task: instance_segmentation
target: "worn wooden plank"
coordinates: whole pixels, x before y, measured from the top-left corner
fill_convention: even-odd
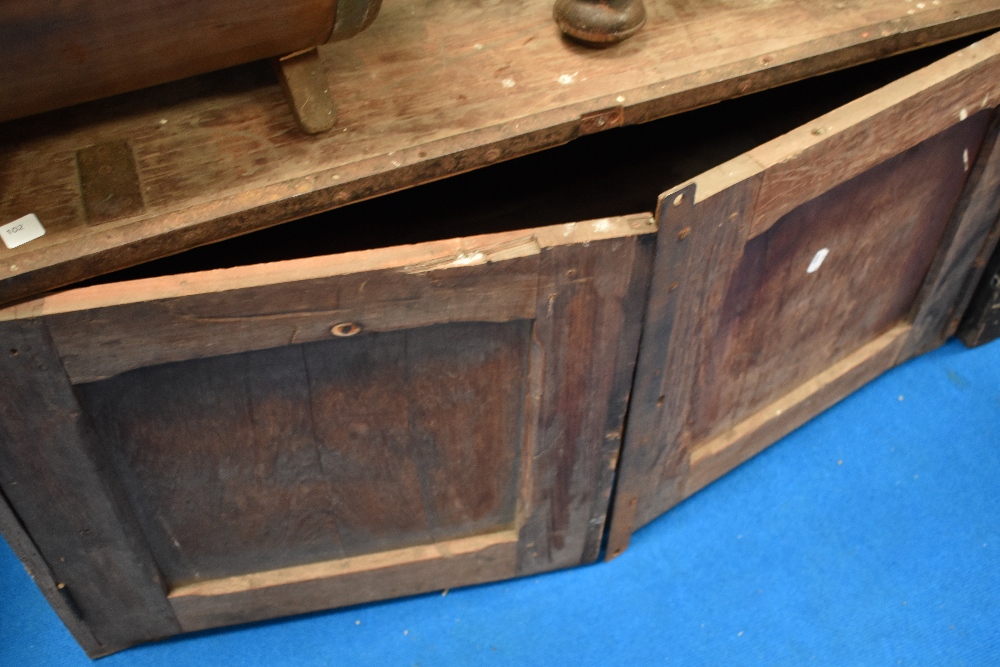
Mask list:
[[[429,591],[487,582],[514,576],[517,536],[516,531],[503,531],[473,537],[284,569],[203,582],[171,590],[170,601],[185,632],[344,605],[405,596]]]
[[[100,448],[94,446],[93,435],[41,320],[28,320],[0,324],[3,353],[0,357],[0,374],[4,379],[4,391],[0,393],[0,487],[59,582],[80,610],[84,621],[104,650],[113,651],[137,642],[165,637],[178,632],[178,625],[167,602],[159,574],[130,513],[110,475]]]
[[[996,251],[983,272],[982,277],[957,332],[959,337],[966,346],[973,347],[987,343],[1000,337],[1000,251]]]
[[[653,249],[653,228],[651,216],[644,215],[625,220],[636,236],[569,244],[562,243],[562,237],[592,238],[595,232],[603,233],[614,221],[604,220],[548,228],[537,235],[542,251],[539,273],[538,311],[533,335],[540,363],[545,364],[538,380],[540,392],[537,424],[528,426],[536,439],[530,455],[533,466],[523,483],[526,498],[517,566],[520,575],[596,560],[600,548],[632,378]]]
[[[890,368],[895,365],[897,356],[910,331],[910,324],[901,324],[830,366],[798,387],[716,437],[697,445],[690,453],[690,471],[683,481],[681,496],[688,497],[752,457]]]
[[[322,137],[302,137],[284,106],[280,89],[266,67],[244,67],[2,127],[0,220],[36,212],[48,231],[45,237],[10,252],[0,250],[0,301],[9,302],[93,275],[566,142],[580,134],[581,117],[620,106],[624,125],[636,123],[1000,25],[1000,11],[991,0],[945,0],[919,9],[894,0],[823,5],[792,0],[721,3],[705,0],[651,7],[649,23],[637,38],[610,51],[594,52],[563,41],[550,17],[551,2],[461,4],[387,1],[379,19],[358,37],[320,49],[340,108],[339,128]],[[110,140],[128,141],[133,148],[148,210],[139,215],[87,229],[80,202],[73,156],[78,148]]]
[[[996,75],[1000,62],[1000,36],[992,36],[840,108],[748,153],[767,173],[762,187],[760,205],[752,224],[751,237],[761,234],[789,211],[833,187],[918,144],[982,110],[994,107],[1000,94],[1000,80]]]
[[[277,339],[264,347],[230,352],[218,329],[200,333],[201,347],[177,360],[163,359],[72,387],[81,402],[76,409],[110,458],[100,479],[123,487],[121,504],[131,508],[168,589],[184,629],[208,627],[531,573],[594,560],[600,547],[634,365],[656,229],[651,215],[641,214],[419,246],[170,277],[68,291],[5,310],[0,326],[59,325],[61,317],[78,316],[79,327],[130,327],[121,340],[156,337],[160,328],[184,330],[185,319],[159,320],[155,304],[197,302],[207,315],[251,319],[265,306],[295,313],[334,289],[301,289],[311,281],[356,279],[337,298],[405,306],[422,315],[387,331],[372,331],[364,320],[338,322],[317,342]],[[216,595],[191,593],[198,582],[265,580],[277,570],[281,583]],[[457,550],[465,554],[431,563],[426,554]],[[329,574],[346,563],[372,563],[338,575]],[[462,296],[459,300],[436,299],[434,289]],[[475,320],[493,307],[505,317]],[[131,322],[118,314],[120,308],[135,308]],[[274,288],[269,298],[240,298]],[[530,307],[508,307],[528,294]],[[397,551],[414,561],[384,559]],[[307,573],[300,582],[286,572]]]
[[[44,596],[59,618],[88,655],[92,658],[102,657],[108,653],[95,638],[80,616],[80,611],[70,597],[65,592],[65,585],[61,589],[54,574],[1,493],[0,496],[0,534],[20,560],[28,574]]]
[[[943,250],[929,273],[914,308],[913,327],[910,338],[900,352],[899,362],[928,351],[938,346],[955,333],[984,271],[987,260],[996,246],[1000,231],[1000,119],[994,111],[991,125],[969,175],[961,198],[955,209],[951,226],[943,243]]]
[[[710,361],[706,357],[729,280],[740,259],[760,181],[754,176],[696,203],[695,184],[663,194],[658,205],[659,228],[656,257],[622,455],[607,548],[608,557],[615,557],[625,549],[632,531],[677,502],[688,456],[683,432],[690,406],[690,397],[705,364]]]

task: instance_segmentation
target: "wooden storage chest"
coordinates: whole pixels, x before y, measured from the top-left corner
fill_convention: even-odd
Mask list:
[[[836,49],[807,40],[751,57],[706,70],[697,58],[674,90],[660,80],[617,91],[620,67],[562,45],[543,70],[595,62],[594,83],[557,89],[520,117],[509,101],[489,107],[485,85],[476,104],[436,108],[419,95],[370,104],[357,139],[289,139],[266,112],[269,89],[251,86],[223,101],[167,88],[137,113],[128,98],[83,110],[77,127],[53,131],[58,114],[8,125],[5,213],[35,211],[50,224],[46,236],[2,256],[4,309],[0,311],[4,392],[0,396],[0,526],[82,645],[94,656],[174,633],[527,574],[594,561],[606,534],[610,557],[621,551],[635,529],[893,364],[940,343],[955,327],[992,243],[998,213],[995,109],[1000,100],[1000,38],[952,45],[615,133],[597,133],[872,57],[871,44],[894,51],[997,23],[997,11],[949,15],[889,33],[887,7],[874,3],[828,31]],[[310,213],[568,141],[582,134],[595,135],[539,154],[156,261],[147,260]],[[87,141],[134,156],[108,164],[139,186],[140,199],[125,207],[117,187],[90,182],[78,161]],[[436,115],[477,128],[450,135],[420,124]],[[653,22],[644,48],[667,48],[670,24]],[[386,62],[394,86],[412,80],[411,66]],[[373,57],[363,35],[337,52]],[[91,282],[35,299],[28,295],[83,279]],[[624,55],[650,67],[655,55],[633,49]],[[533,75],[509,65],[514,90]]]

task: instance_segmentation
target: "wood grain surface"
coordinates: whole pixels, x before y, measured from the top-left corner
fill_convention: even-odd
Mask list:
[[[275,78],[265,65],[246,67],[3,125],[0,132],[0,221],[36,212],[48,232],[44,237],[13,250],[0,249],[0,302],[10,302],[108,271],[570,141],[583,132],[580,118],[611,109],[624,125],[638,123],[825,72],[1000,25],[1000,10],[988,0],[945,0],[919,8],[894,0],[824,3],[783,0],[668,2],[651,7],[648,24],[637,37],[613,49],[592,51],[561,39],[548,0],[467,4],[389,0],[375,23],[358,37],[321,48],[340,115],[335,130],[316,138],[301,135],[288,113]],[[74,157],[77,150],[109,141],[125,141],[132,147],[146,208],[143,212],[93,227],[87,226]]]
[[[41,320],[6,322],[0,328],[3,350],[0,360],[4,389],[0,394],[0,488],[64,591],[105,653],[118,650],[133,643],[161,638],[177,633],[179,626],[167,601],[164,584],[105,453],[98,443],[67,379]]]
[[[841,184],[789,212],[765,232],[747,241],[718,312],[707,364],[702,364],[691,397],[693,403],[688,418],[689,437],[698,442],[728,429],[894,326],[909,314],[940,243],[991,116],[981,113]],[[809,273],[810,264],[820,251],[826,251],[819,266]]]
[[[251,575],[213,580],[178,588],[171,592],[169,600],[185,632],[324,609],[334,605],[348,605],[515,577],[517,532],[504,531],[473,537],[284,569],[260,572]]]
[[[608,541],[609,558],[626,547],[630,533],[905,357],[904,351],[941,342],[952,323],[946,316],[989,246],[996,217],[992,179],[1000,37],[994,35],[706,173],[660,198],[658,249]]]
[[[333,0],[293,0],[277,4],[246,0],[224,0],[171,4],[169,11],[156,0],[132,0],[114,3],[82,0],[68,4],[54,0],[10,0],[0,5],[0,82],[0,120],[8,120],[269,57],[283,55],[325,43],[333,30],[337,3]]]
[[[987,303],[991,300],[984,295],[994,288],[991,284],[997,269],[986,266],[1000,239],[1000,115],[994,113],[992,124],[969,176],[965,190],[954,213],[948,234],[948,251],[939,255],[926,279],[913,316],[913,331],[900,355],[899,362],[933,349],[957,332],[968,343],[969,333],[976,325],[960,326],[965,312],[967,324],[984,315],[989,316]]]
[[[83,386],[84,408],[94,421],[101,441],[113,451],[119,476],[137,513],[157,562],[171,586],[453,539],[513,526],[517,483],[519,439],[530,322],[523,320],[506,324],[458,323],[371,334],[152,367]]]
[[[60,588],[59,583],[40,552],[4,497],[0,494],[0,534],[20,561],[33,581],[38,587],[59,618],[90,658],[100,657],[108,653],[96,639],[81,617],[79,608],[66,591],[65,584]]]
[[[980,282],[977,286],[973,297],[963,317],[957,333],[964,344],[969,348],[988,343],[1000,337],[1000,251],[995,251],[984,271]]]
[[[47,362],[25,370],[27,384],[57,384],[86,438],[62,438],[57,445],[76,461],[93,449],[103,456],[94,482],[108,487],[128,520],[119,526],[138,546],[118,546],[117,558],[155,567],[161,608],[169,591],[168,618],[175,610],[185,631],[500,579],[594,561],[600,549],[634,368],[656,229],[651,215],[642,214],[476,237],[73,289],[5,309],[0,318],[0,339],[26,357],[13,332],[29,329],[45,339]],[[11,457],[41,441],[48,449],[52,415],[35,411],[19,431],[0,434]],[[149,639],[145,626],[158,620],[156,603],[136,604],[141,623],[115,622],[116,646]],[[40,484],[11,482],[29,516],[47,511]],[[72,557],[81,538],[53,521],[38,533]],[[131,593],[137,582],[108,581],[107,572],[87,583],[107,586],[110,599]],[[91,537],[99,546],[120,537],[114,532]]]

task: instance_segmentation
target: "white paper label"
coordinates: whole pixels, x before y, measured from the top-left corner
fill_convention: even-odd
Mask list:
[[[0,236],[7,248],[12,249],[33,240],[39,238],[45,234],[44,228],[35,214],[29,214],[1,227],[0,228]]]
[[[811,274],[818,270],[829,253],[829,248],[823,248],[815,254],[807,268],[807,273]]]

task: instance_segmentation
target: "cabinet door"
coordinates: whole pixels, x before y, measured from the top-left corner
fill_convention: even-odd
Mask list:
[[[1000,99],[1000,36],[986,39],[706,173],[660,197],[657,212],[659,227],[656,257],[609,536],[608,556],[620,554],[634,531],[895,364],[938,345],[954,331],[982,265],[982,251],[1000,209],[1000,169],[995,112]]]
[[[175,633],[500,579],[593,561],[599,552],[633,370],[655,236],[650,214],[553,227],[76,289],[0,311],[3,390],[0,394],[0,487],[65,597],[84,619],[93,655]]]

